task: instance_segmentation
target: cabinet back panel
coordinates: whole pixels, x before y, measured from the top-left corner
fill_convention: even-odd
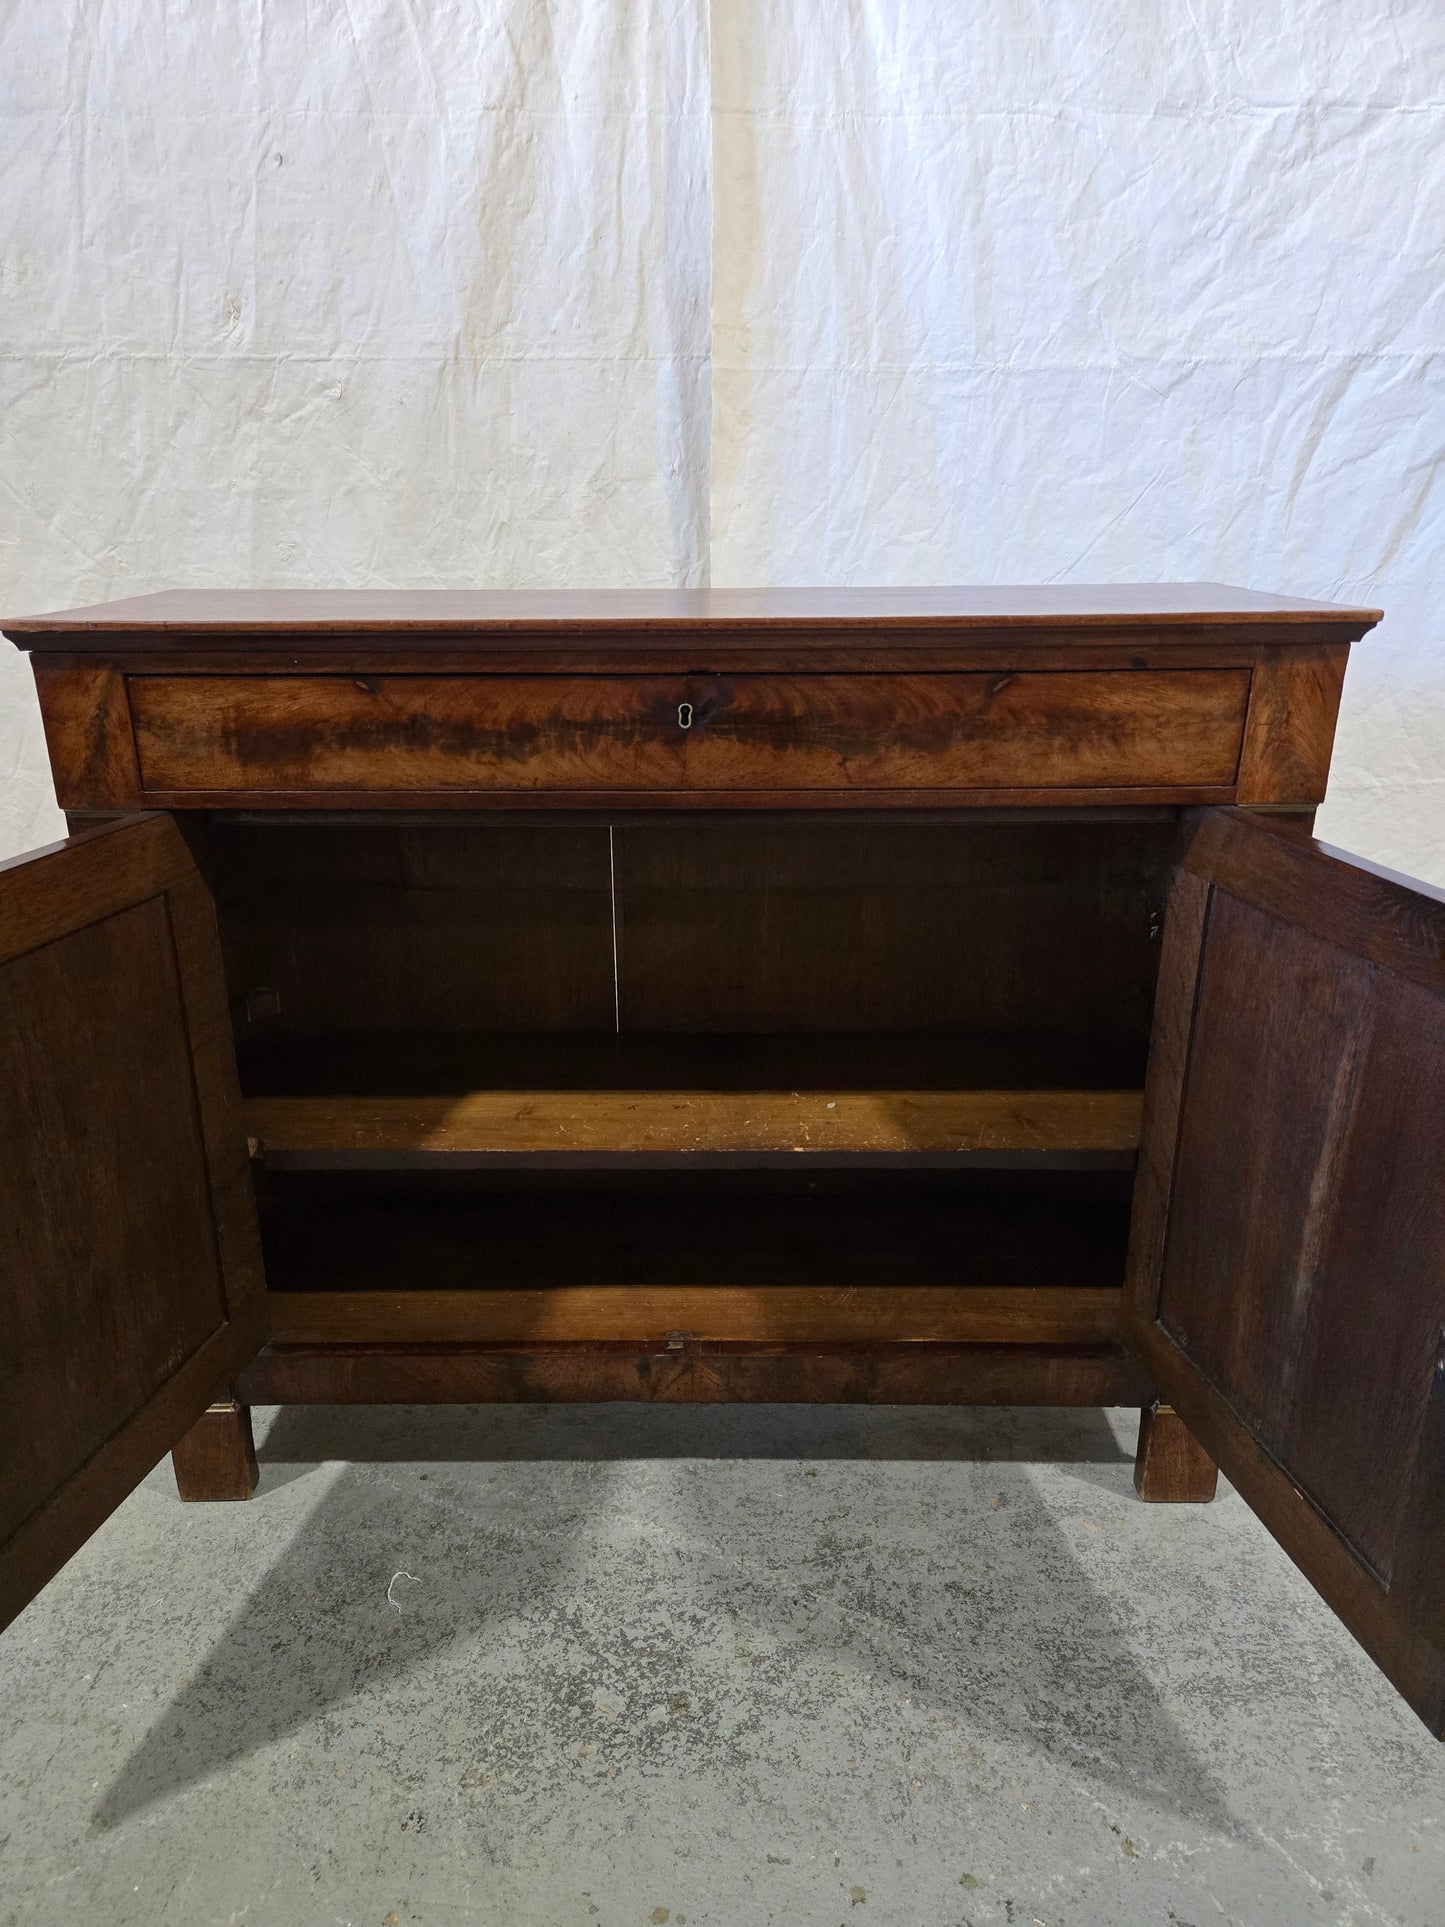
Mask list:
[[[259,1020],[265,1035],[316,1035],[341,1032],[612,1030],[615,1021],[608,827],[285,823],[276,827],[219,822],[212,825],[208,852],[233,1000],[269,990]]]
[[[982,1032],[1114,1035],[1145,1044],[1158,956],[1157,929],[1173,832],[1170,821],[1070,823],[1047,819],[1037,822],[782,825],[721,822],[629,826],[616,834],[620,1002],[623,1028],[645,1031],[917,1030],[963,1028]]]
[[[1123,1280],[1130,1179],[1123,1173],[926,1174],[901,1171],[802,1175],[751,1172],[463,1173],[267,1173],[258,1184],[269,1288],[273,1293],[534,1290],[683,1287],[766,1291],[778,1287],[1118,1288]]]
[[[220,913],[231,992],[271,1038],[359,1033],[546,1031],[746,1033],[958,1030],[1115,1040],[1144,1062],[1173,820],[1153,814],[1130,820],[785,821],[699,815],[679,819],[514,826],[386,821],[264,824],[213,818],[208,859]]]

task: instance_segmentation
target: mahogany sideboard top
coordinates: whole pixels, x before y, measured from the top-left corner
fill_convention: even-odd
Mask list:
[[[33,654],[58,796],[66,809],[187,808],[609,807],[860,808],[1219,803],[1306,809],[1322,800],[1348,646],[1380,618],[1377,611],[1195,584],[891,590],[463,591],[174,591],[4,623],[4,633]]]

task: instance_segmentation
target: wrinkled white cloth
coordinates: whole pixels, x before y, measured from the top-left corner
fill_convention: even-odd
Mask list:
[[[0,2],[0,616],[174,586],[698,584],[706,575],[711,141],[706,0],[256,0],[242,7],[171,0]],[[28,671],[6,646],[0,706],[0,850],[58,834]]]
[[[1209,580],[1385,607],[1388,620],[1353,651],[1322,835],[1445,884],[1445,7],[1437,0],[1293,0],[1265,10],[1241,0],[984,0],[964,7],[923,0],[747,0],[714,9],[715,202],[712,580],[721,583]]]
[[[978,0],[534,0],[354,0],[332,7],[0,3],[0,615],[177,585],[403,586],[1207,579],[1385,606],[1388,621],[1354,651],[1323,832],[1374,857],[1445,882],[1445,11],[1436,0],[1291,0],[1264,13],[1240,0]],[[28,670],[7,648],[0,663],[0,853],[41,841],[56,825]]]

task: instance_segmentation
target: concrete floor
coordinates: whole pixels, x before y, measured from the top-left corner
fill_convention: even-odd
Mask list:
[[[247,1505],[182,1508],[163,1466],[0,1641],[0,1920],[14,1925],[495,1923],[509,1927],[818,1927],[1372,1922],[1445,1923],[1445,1757],[1231,1492],[1209,1507],[1144,1507],[1131,1493],[1132,1413],[611,1408],[287,1410],[265,1432],[261,1496]]]

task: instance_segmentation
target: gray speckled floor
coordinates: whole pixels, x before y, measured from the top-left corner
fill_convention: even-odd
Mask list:
[[[264,1437],[262,1494],[248,1505],[182,1508],[162,1467],[0,1642],[0,1920],[8,1924],[507,1923],[507,1927],[813,1927],[1376,1922],[1445,1923],[1445,1757],[1231,1492],[1209,1507],[1145,1507],[1131,1493],[1132,1413],[608,1408],[283,1411]]]

